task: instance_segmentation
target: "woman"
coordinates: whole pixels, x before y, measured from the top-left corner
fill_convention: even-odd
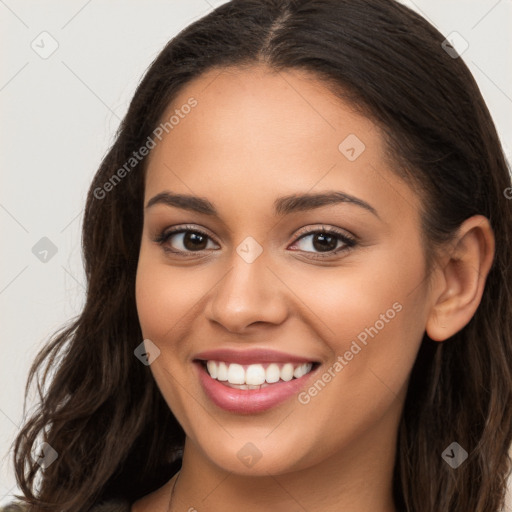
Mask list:
[[[115,141],[94,179],[88,195],[83,231],[88,300],[80,317],[57,335],[35,362],[28,380],[39,370],[57,369],[39,409],[25,424],[15,442],[15,470],[29,510],[96,511],[306,510],[491,512],[501,510],[510,468],[509,447],[512,441],[511,226],[510,176],[492,120],[471,73],[438,31],[408,8],[388,0],[232,0],[186,28],[163,49],[139,86]]]

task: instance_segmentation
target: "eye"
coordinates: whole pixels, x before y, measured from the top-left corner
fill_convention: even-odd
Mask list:
[[[210,249],[213,247],[208,247],[208,242],[212,240],[210,236],[204,232],[192,226],[183,226],[172,230],[164,231],[157,236],[154,241],[161,245],[165,251],[180,254],[191,252],[199,252],[205,249]],[[169,245],[176,245],[179,247],[169,247]]]
[[[311,230],[302,234],[292,247],[298,245],[301,241],[303,246],[298,248],[302,251],[309,252],[320,251],[313,257],[318,258],[329,257],[342,251],[346,251],[354,247],[357,243],[354,238],[334,228],[325,228],[323,225],[321,229]]]
[[[346,251],[354,247],[357,243],[354,238],[339,230],[322,226],[320,229],[306,231],[302,231],[301,235],[294,243],[291,247],[299,246],[299,250],[305,252],[314,253],[312,257],[317,258],[329,257],[342,251]],[[196,252],[196,254],[208,249],[215,249],[217,244],[213,243],[212,238],[205,232],[193,226],[182,226],[174,229],[162,231],[154,240],[157,243],[162,246],[165,251],[182,256]],[[213,247],[208,245],[211,241]]]

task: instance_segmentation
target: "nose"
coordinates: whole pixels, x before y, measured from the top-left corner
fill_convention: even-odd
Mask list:
[[[255,323],[278,325],[286,319],[287,309],[284,284],[267,265],[265,258],[261,256],[251,263],[247,262],[235,252],[230,261],[231,265],[226,274],[216,286],[206,308],[206,315],[209,320],[221,325],[230,332],[237,333],[242,333]]]

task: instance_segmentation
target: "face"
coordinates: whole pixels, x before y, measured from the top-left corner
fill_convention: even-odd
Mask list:
[[[386,160],[382,136],[375,124],[335,97],[320,81],[297,70],[275,73],[263,67],[210,71],[186,86],[162,118],[176,117],[150,154],[146,176],[144,224],[136,284],[137,307],[143,335],[158,347],[160,354],[149,367],[165,399],[198,454],[211,463],[230,472],[253,474],[283,473],[306,468],[344,454],[357,453],[364,440],[394,441],[409,376],[424,333],[430,305],[420,231],[419,198],[406,184],[399,180]],[[240,462],[245,455],[261,457],[253,467]]]

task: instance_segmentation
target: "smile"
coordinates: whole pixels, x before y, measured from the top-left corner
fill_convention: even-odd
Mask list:
[[[320,363],[303,358],[270,351],[252,351],[238,352],[219,350],[196,355],[193,363],[206,399],[221,409],[228,412],[247,415],[263,412],[275,407],[301,392],[317,372]]]
[[[207,360],[206,364],[206,368],[211,378],[224,383],[230,387],[240,389],[260,389],[279,382],[287,382],[293,379],[297,379],[309,373],[313,366],[313,362],[299,364],[290,362],[286,363],[268,363],[244,365],[220,361]]]

